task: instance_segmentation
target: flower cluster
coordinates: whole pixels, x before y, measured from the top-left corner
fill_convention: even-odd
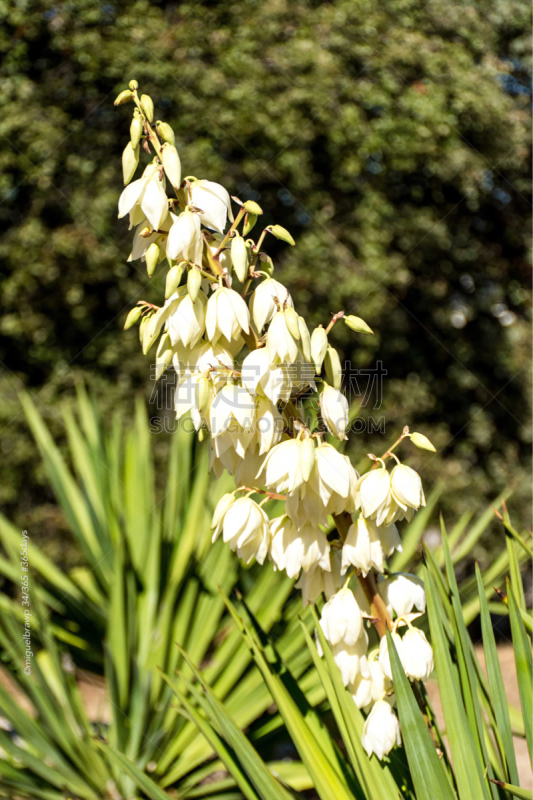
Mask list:
[[[362,740],[367,751],[381,758],[400,740],[385,629],[389,625],[404,669],[411,680],[426,680],[432,669],[432,651],[422,631],[411,624],[425,609],[424,588],[415,576],[387,574],[386,558],[402,547],[397,523],[410,519],[425,502],[420,477],[392,452],[409,437],[416,446],[434,449],[425,436],[405,429],[397,441],[360,476],[335,443],[346,441],[350,418],[348,401],[341,390],[342,373],[339,355],[330,342],[330,332],[339,320],[358,333],[373,333],[363,320],[337,312],[329,323],[310,332],[286,287],[273,277],[273,262],[262,247],[269,234],[294,246],[291,234],[278,224],[265,227],[256,241],[249,236],[263,212],[257,203],[232,198],[221,184],[191,176],[183,179],[173,131],[167,123],[154,121],[153,102],[132,82],[115,103],[133,102],[135,107],[123,163],[125,187],[119,199],[119,217],[127,217],[134,232],[130,260],[143,259],[150,277],[162,261],[168,263],[164,304],[160,307],[142,301],[128,314],[126,329],[137,323],[144,354],[156,344],[156,377],[172,366],[179,378],[174,400],[177,418],[189,415],[200,438],[209,440],[210,467],[218,477],[225,469],[235,477],[237,489],[221,498],[213,517],[213,542],[220,536],[245,563],[269,561],[297,582],[305,606],[325,597],[320,624],[343,678],[357,706],[368,712]],[[265,503],[283,503],[283,513],[271,519],[264,509]],[[134,181],[142,147],[152,160]],[[407,625],[403,638],[397,632]]]

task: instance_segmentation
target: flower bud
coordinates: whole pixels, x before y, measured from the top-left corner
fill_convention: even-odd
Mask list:
[[[315,364],[316,372],[320,375],[324,359],[328,346],[328,338],[325,329],[320,326],[314,330],[311,336],[311,354],[313,363]]]
[[[149,321],[152,315],[151,314],[147,314],[142,317],[140,322],[139,329],[139,336],[141,345],[143,344],[144,334]]]
[[[313,439],[310,437],[302,440],[299,457],[299,464],[303,481],[304,483],[308,482],[315,463],[315,444]]]
[[[154,105],[152,100],[150,96],[146,95],[142,95],[140,100],[140,104],[143,111],[145,115],[149,122],[153,122],[154,109]]]
[[[295,242],[291,234],[284,228],[280,225],[273,225],[268,227],[268,230],[277,238],[288,243],[292,246],[294,246]]]
[[[373,332],[364,320],[356,316],[349,315],[343,317],[345,324],[352,330],[359,333],[372,334],[373,336]]]
[[[175,136],[171,126],[165,122],[159,121],[156,124],[157,129],[160,136],[163,141],[175,146]]]
[[[142,344],[143,354],[146,355],[149,351],[159,335],[160,329],[160,325],[158,325],[159,319],[159,313],[157,312],[150,316],[147,324],[143,332]]]
[[[192,302],[194,303],[198,296],[199,291],[201,287],[202,277],[200,270],[196,268],[193,268],[189,270],[187,277],[187,290]]]
[[[209,381],[207,377],[203,376],[198,379],[196,384],[195,391],[195,396],[196,406],[199,412],[203,410],[206,404],[209,397]]]
[[[234,269],[240,282],[243,283],[246,279],[248,275],[249,263],[248,252],[244,238],[237,233],[231,240],[231,258]]]
[[[248,212],[257,216],[263,214],[261,207],[255,202],[250,199],[243,204],[243,208]]]
[[[300,329],[298,319],[298,315],[292,306],[287,306],[284,311],[285,321],[288,329],[295,340],[300,340]]]
[[[129,82],[129,87],[132,91],[137,89],[138,87],[138,82],[134,79]]]
[[[114,101],[114,105],[117,106],[125,103],[129,101],[133,96],[132,92],[128,90],[123,90],[125,91],[120,92]]]
[[[165,299],[167,299],[175,292],[179,285],[183,272],[183,268],[179,266],[173,266],[168,272],[166,277],[165,292]]]
[[[258,219],[258,215],[250,213],[246,213],[245,222],[243,228],[243,235],[245,236],[252,231]]]
[[[151,277],[154,272],[157,265],[159,261],[160,254],[160,250],[159,246],[156,242],[152,242],[147,249],[145,254],[145,258],[148,276]]]
[[[177,151],[174,145],[166,143],[161,147],[161,156],[163,165],[165,172],[173,187],[179,187],[181,183],[181,162]]]
[[[130,133],[131,145],[134,150],[138,146],[142,136],[144,128],[143,123],[142,117],[138,115],[133,117],[130,127]]]
[[[127,316],[124,326],[124,330],[127,330],[135,324],[136,324],[141,316],[142,312],[142,307],[137,306],[130,310]]]
[[[310,362],[312,361],[311,352],[311,341],[309,331],[306,324],[305,320],[302,316],[298,316],[298,325],[300,336],[300,345],[304,356],[307,361]]]
[[[337,350],[329,345],[328,345],[324,361],[324,365],[326,373],[328,376],[330,381],[336,389],[340,389],[342,382],[342,369],[340,359]]]
[[[129,142],[123,152],[122,159],[123,176],[124,184],[127,185],[131,180],[137,168],[139,161],[139,145],[133,148],[131,142]]]
[[[437,452],[436,449],[430,441],[426,436],[417,432],[413,432],[410,436],[411,441],[416,447],[434,452]]]

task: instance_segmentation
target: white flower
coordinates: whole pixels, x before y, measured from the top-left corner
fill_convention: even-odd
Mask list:
[[[371,520],[367,520],[361,514],[356,521],[350,527],[342,549],[342,572],[345,573],[350,565],[360,569],[365,576],[373,566],[377,571],[383,572],[384,562],[384,555],[389,553],[384,548],[382,540],[382,531],[387,537],[387,542],[391,537],[391,532],[385,532],[385,528],[380,528]]]
[[[426,607],[426,599],[423,581],[418,576],[400,573],[396,573],[381,582],[379,588],[380,593],[386,603],[389,614],[392,615],[393,610],[399,617],[410,613],[415,606],[420,612],[424,612]]]
[[[259,283],[250,300],[250,311],[253,322],[258,332],[261,333],[265,325],[271,321],[278,308],[284,305],[294,307],[293,301],[287,289],[279,282],[271,277]],[[278,302],[276,306],[276,299]]]
[[[194,207],[198,209],[201,220],[204,225],[215,230],[220,233],[223,233],[226,227],[227,217],[233,222],[233,217],[230,196],[226,189],[218,183],[207,180],[199,180],[191,183],[191,202]]]
[[[406,465],[398,464],[392,471],[390,481],[392,493],[397,503],[403,510],[412,509],[417,509],[421,506],[425,506],[425,499],[420,477],[416,471]]]
[[[272,537],[271,550],[271,556],[278,569],[286,571],[289,577],[296,578],[301,569],[307,572],[317,566],[326,571],[330,571],[330,546],[324,532],[310,525],[305,526],[298,530],[287,516],[282,516],[271,521],[271,533]]]
[[[169,299],[165,305],[172,305],[172,310],[168,317],[168,330],[171,341],[174,346],[180,343],[186,347],[193,348],[202,336],[205,329],[205,312],[207,299],[204,293],[200,290],[194,304],[185,286],[181,288]]]
[[[148,248],[152,243],[157,242],[160,249],[160,261],[166,256],[166,249],[167,237],[161,236],[160,231],[169,231],[172,223],[170,215],[160,224],[159,229],[153,232],[148,236],[141,236],[141,234],[149,225],[149,223],[142,213],[142,219],[136,227],[133,239],[132,248],[131,252],[128,258],[128,262],[143,258]]]
[[[212,342],[216,342],[221,335],[225,336],[228,340],[237,339],[243,329],[245,333],[249,333],[249,314],[247,305],[241,296],[231,288],[219,287],[211,296],[208,301],[206,315],[206,326],[207,336]]]
[[[309,479],[309,460],[314,458],[315,449],[313,438],[305,439],[288,439],[275,446],[267,455],[264,467],[265,483],[268,488],[272,488],[278,492],[292,491]]]
[[[354,645],[348,645],[344,642],[334,645],[332,649],[335,662],[341,673],[342,679],[345,686],[353,683],[358,675],[366,676],[370,676],[370,672],[366,654],[368,646],[368,636],[364,630],[361,635]]]
[[[366,708],[368,706],[372,703],[372,677],[370,673],[358,673],[348,687],[356,706],[360,709]]]
[[[298,343],[289,330],[284,312],[279,311],[274,314],[267,333],[267,348],[271,364],[278,361],[282,363],[291,364],[295,362],[298,358],[299,352]]]
[[[137,224],[141,222],[143,216],[147,218],[154,231],[159,230],[168,213],[168,200],[163,183],[159,177],[159,169],[153,165],[148,165],[142,177],[126,186],[119,199],[118,207],[119,211],[118,215],[119,219],[130,213],[131,224]],[[137,214],[137,209],[141,210],[143,214]]]
[[[260,391],[274,403],[280,401],[287,402],[290,397],[292,385],[289,367],[285,364],[271,365],[267,348],[260,348],[250,352],[243,361],[241,368],[241,381],[251,394],[256,394]]]
[[[352,591],[348,587],[344,587],[329,599],[323,608],[320,624],[326,638],[332,646],[342,641],[349,645],[354,645],[363,631],[363,620],[361,610]]]
[[[211,527],[214,531],[213,537],[213,541],[218,537],[221,531],[225,513],[226,513],[236,500],[234,493],[225,493],[217,504],[213,516]]]
[[[318,566],[311,568],[308,572],[302,571],[299,580],[294,586],[302,591],[302,602],[304,607],[311,603],[314,603],[321,593],[324,593],[327,600],[336,593],[342,584],[342,579],[340,573],[340,561],[335,553],[330,553],[330,571],[326,571]]]
[[[255,425],[255,430],[259,445],[259,455],[263,455],[267,453],[280,442],[286,422],[278,410],[276,405],[266,398],[258,395]]]
[[[224,542],[229,543],[231,548],[248,565],[254,557],[261,564],[263,563],[268,551],[270,540],[269,521],[267,515],[260,506],[248,497],[242,497],[222,510],[213,538],[213,543],[222,529]]]
[[[346,429],[349,423],[349,407],[346,397],[337,389],[324,383],[324,387],[320,397],[320,405],[322,417],[330,434],[342,441],[346,439]]]
[[[185,210],[178,216],[172,213],[171,216],[173,223],[169,233],[167,244],[167,253],[169,258],[194,262],[196,264],[201,265],[202,259],[203,239],[201,233],[201,229],[200,216],[189,210]]]
[[[255,404],[253,399],[243,387],[231,384],[227,384],[219,391],[211,404],[210,411],[210,426],[211,435],[214,439],[226,432],[239,433],[243,431],[253,431],[253,425],[255,414]]]
[[[374,752],[380,760],[396,745],[399,746],[401,742],[400,725],[397,717],[389,703],[384,700],[379,700],[375,704],[365,722],[363,730],[362,741],[363,746],[369,757]]]
[[[360,478],[356,489],[357,493],[356,507],[361,509],[362,515],[367,518],[376,520],[376,524],[380,525],[384,522],[389,509],[391,491],[390,488],[390,475],[386,469],[384,467],[371,470]]]
[[[380,640],[379,657],[379,662],[385,675],[391,680],[393,679],[390,661],[390,655],[388,649],[387,637],[385,636]],[[400,660],[403,666],[404,660],[404,655],[402,639],[396,632],[392,632],[391,636],[395,645]]]
[[[433,669],[433,651],[423,631],[417,628],[410,626],[402,638],[403,666],[408,677],[413,680],[427,681]]]

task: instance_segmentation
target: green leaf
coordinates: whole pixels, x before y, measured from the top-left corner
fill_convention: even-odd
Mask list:
[[[122,753],[111,745],[107,743],[105,744],[97,740],[95,740],[98,747],[100,747],[110,759],[115,763],[117,767],[131,777],[137,786],[152,800],[169,800],[169,796],[131,761]]]
[[[521,800],[533,800],[533,792],[530,790],[521,788],[521,787],[500,781],[492,781],[498,786],[506,791],[516,797],[521,798]]]
[[[507,588],[510,620],[516,669],[525,730],[531,764],[533,764],[533,730],[532,667],[531,639],[527,635],[519,612],[519,608],[511,586],[508,581]]]
[[[456,796],[438,755],[398,655],[393,639],[387,629],[386,633],[393,677],[394,689],[397,701],[402,737],[416,794],[417,800],[454,800]]]

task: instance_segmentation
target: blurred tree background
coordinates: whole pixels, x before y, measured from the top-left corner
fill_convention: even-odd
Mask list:
[[[130,113],[113,107],[114,96],[133,78],[156,100],[156,115],[173,125],[185,173],[221,181],[233,194],[262,204],[265,223],[280,222],[294,234],[296,248],[270,241],[278,278],[289,285],[310,325],[326,321],[340,308],[365,318],[377,335],[359,338],[338,325],[333,339],[354,368],[372,368],[379,358],[386,372],[381,409],[365,406],[362,417],[385,418],[387,443],[406,423],[430,436],[440,451],[437,456],[418,451],[409,463],[421,470],[426,486],[443,481],[442,507],[454,519],[466,509],[476,510],[510,483],[514,488],[512,505],[525,523],[529,512],[530,395],[529,139],[530,9],[527,0],[454,0],[332,0],[252,0],[212,2],[54,2],[21,0],[1,3],[1,113],[0,242],[2,317],[0,322],[1,464],[0,500],[13,520],[56,536],[63,523],[45,490],[17,393],[25,385],[52,426],[58,417],[57,404],[83,378],[101,399],[104,409],[131,418],[135,393],[152,394],[148,361],[142,357],[135,331],[121,332],[126,312],[139,298],[161,302],[162,277],[147,278],[143,262],[127,263],[131,235],[115,215],[121,184],[120,154],[128,138]],[[383,445],[363,432],[352,439],[358,457]]]

